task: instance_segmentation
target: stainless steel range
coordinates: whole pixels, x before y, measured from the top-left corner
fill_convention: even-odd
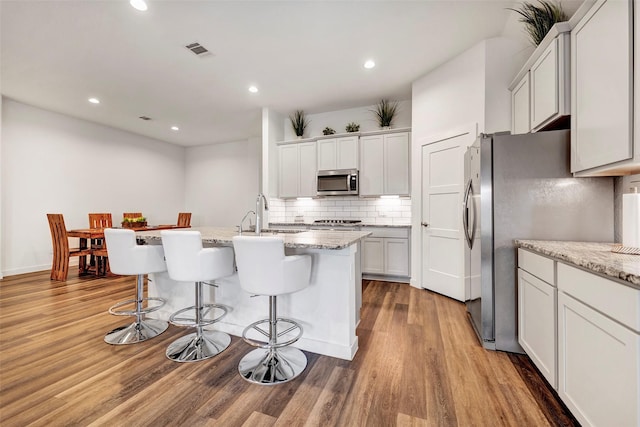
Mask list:
[[[322,230],[333,230],[352,231],[358,229],[355,227],[363,221],[355,219],[321,219],[319,220],[315,220],[314,223],[311,227],[311,229]],[[315,225],[318,228],[314,228]]]
[[[358,224],[362,222],[361,220],[353,219],[320,219],[313,222],[316,224],[329,225],[344,224],[348,224],[352,225],[354,224]]]

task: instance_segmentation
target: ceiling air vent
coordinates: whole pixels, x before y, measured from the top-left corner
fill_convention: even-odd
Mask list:
[[[197,42],[195,42],[184,46],[188,49],[195,54],[200,57],[204,56],[211,55],[211,52],[203,46]]]
[[[140,116],[139,118],[146,121],[153,120],[149,117],[145,116]]]

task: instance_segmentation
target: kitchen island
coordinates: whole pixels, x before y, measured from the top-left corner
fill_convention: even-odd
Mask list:
[[[262,233],[266,236],[283,236],[286,255],[310,254],[312,258],[312,265],[310,286],[296,293],[278,296],[278,315],[298,320],[305,330],[302,338],[294,345],[300,349],[348,360],[353,358],[358,348],[358,339],[355,331],[360,318],[361,294],[361,277],[359,247],[360,240],[371,233],[359,231],[328,231],[280,232],[275,230]],[[228,314],[219,322],[212,328],[240,337],[243,329],[254,321],[268,317],[268,297],[253,297],[241,290],[238,274],[215,281],[219,288],[204,286],[204,301],[227,305],[230,309]],[[151,280],[148,286],[148,296],[165,298],[168,303],[148,316],[167,320],[171,314],[183,308],[194,304],[194,287],[192,283],[171,281],[166,272],[149,275]],[[194,227],[190,230],[201,231],[204,246],[231,246],[233,236],[238,235],[238,231],[230,227]],[[160,231],[144,231],[136,233],[137,238],[144,240],[147,244],[161,244]],[[254,235],[244,231],[242,235]]]

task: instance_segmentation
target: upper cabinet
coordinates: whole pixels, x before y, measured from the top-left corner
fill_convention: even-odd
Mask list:
[[[318,170],[351,169],[358,169],[358,136],[349,136],[347,137],[320,139],[317,142],[317,150]]]
[[[572,82],[571,91],[573,110],[571,125],[571,143],[572,149],[571,170],[576,176],[619,175],[637,172],[640,167],[640,138],[633,136],[634,107],[633,76],[640,78],[640,65],[633,63],[634,31],[633,0],[598,0],[577,23],[571,33],[571,56]],[[639,35],[636,27],[635,41],[636,57],[640,54]],[[636,87],[636,107],[640,101]],[[640,22],[636,9],[636,26]],[[636,129],[638,122],[638,113],[636,113]]]
[[[359,183],[361,196],[400,195],[409,195],[409,167],[410,135],[409,131],[394,133],[360,136],[360,166]]]
[[[278,146],[279,198],[309,197],[314,197],[317,195],[316,182],[317,175],[316,162],[316,141],[299,143],[285,144]]]
[[[512,134],[519,134],[531,132],[530,105],[530,92],[529,73],[527,72],[511,91],[512,107]]]
[[[509,88],[511,92],[512,102],[512,133],[519,133],[536,132],[554,127],[570,114],[570,87],[569,83],[570,73],[570,48],[569,23],[562,22],[554,25],[514,79]]]

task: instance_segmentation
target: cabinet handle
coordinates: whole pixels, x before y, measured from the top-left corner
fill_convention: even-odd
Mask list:
[[[429,227],[429,224],[425,222],[423,222],[420,224],[424,227]]]

